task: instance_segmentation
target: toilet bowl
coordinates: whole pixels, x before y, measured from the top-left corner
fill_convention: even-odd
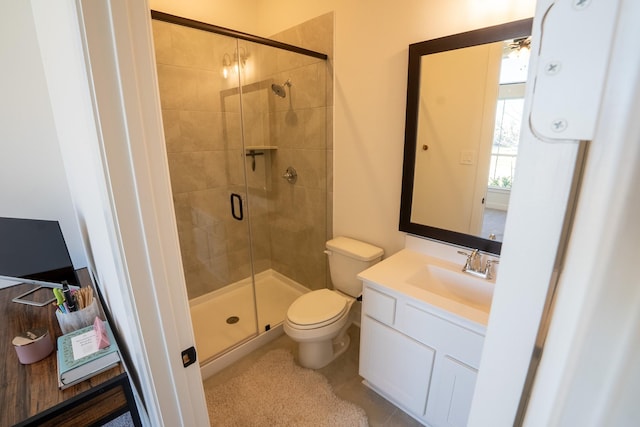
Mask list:
[[[341,354],[348,348],[350,340],[347,330],[353,321],[351,309],[362,290],[362,284],[356,274],[381,260],[384,250],[372,245],[345,237],[338,237],[327,242],[325,252],[329,257],[329,266],[334,290],[322,289],[309,292],[296,299],[288,309],[284,325],[284,331],[290,338],[298,343],[298,360],[301,366],[317,370],[325,366]]]

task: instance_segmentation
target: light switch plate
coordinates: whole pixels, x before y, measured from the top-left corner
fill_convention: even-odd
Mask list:
[[[459,159],[460,164],[467,165],[473,165],[475,162],[475,151],[471,150],[464,150],[460,151],[460,161]]]

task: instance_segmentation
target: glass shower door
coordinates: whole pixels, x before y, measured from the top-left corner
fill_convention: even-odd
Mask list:
[[[153,25],[160,94],[170,175],[183,264],[199,358],[203,362],[252,337],[257,334],[255,299],[253,290],[247,198],[243,163],[245,156],[242,138],[242,115],[239,68],[232,67],[232,61],[238,51],[237,39],[178,25],[154,20]]]

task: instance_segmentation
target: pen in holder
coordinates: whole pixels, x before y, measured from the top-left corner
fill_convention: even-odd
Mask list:
[[[84,308],[79,310],[64,313],[56,310],[56,316],[63,334],[66,334],[81,328],[88,326],[93,325],[96,317],[100,317],[100,314],[97,302],[94,297],[90,304]]]

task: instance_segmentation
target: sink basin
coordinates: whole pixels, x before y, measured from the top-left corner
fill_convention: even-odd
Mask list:
[[[428,264],[407,279],[407,283],[443,297],[470,306],[488,313],[490,309],[494,287],[494,282],[488,280],[475,277],[461,271],[461,270],[433,264]]]

